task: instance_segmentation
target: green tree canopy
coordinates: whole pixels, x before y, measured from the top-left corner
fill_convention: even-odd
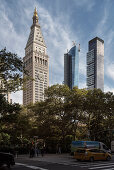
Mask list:
[[[5,48],[0,51],[0,93],[7,92],[12,92],[12,91],[14,92],[22,88],[23,83],[23,79],[24,80],[22,76],[22,75],[24,71],[27,75],[27,73],[24,68],[23,66],[23,62],[22,59],[17,56],[17,54],[9,52],[6,51],[6,48]]]

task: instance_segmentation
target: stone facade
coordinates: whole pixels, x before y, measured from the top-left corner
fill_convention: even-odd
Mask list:
[[[47,54],[46,53],[46,47],[45,43],[38,20],[38,15],[36,9],[36,7],[34,12],[33,19],[33,24],[32,24],[30,33],[25,49],[25,56],[23,59],[23,63],[24,61],[25,68],[28,72],[29,75],[31,79],[28,80],[24,86],[23,95],[23,104],[25,105],[39,101],[44,100],[44,91],[49,85],[49,58]],[[25,78],[25,75],[24,76]]]

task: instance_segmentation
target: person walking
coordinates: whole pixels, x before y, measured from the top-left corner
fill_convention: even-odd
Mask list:
[[[42,145],[41,150],[41,154],[43,158],[44,155],[44,147]]]
[[[34,147],[33,146],[30,150],[30,158],[33,158],[35,153]]]

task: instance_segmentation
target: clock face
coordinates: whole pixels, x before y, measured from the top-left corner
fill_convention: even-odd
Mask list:
[[[39,73],[38,72],[38,76],[37,76],[39,80],[44,81],[44,75]]]

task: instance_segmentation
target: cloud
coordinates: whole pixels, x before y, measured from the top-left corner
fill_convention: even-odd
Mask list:
[[[50,77],[51,82],[49,83],[53,84],[57,83],[55,82],[62,83],[64,79],[64,53],[66,53],[68,48],[69,50],[72,46],[72,40],[74,40],[74,36],[77,41],[78,41],[78,36],[77,38],[71,30],[69,21],[64,24],[64,16],[58,16],[56,17],[51,15],[47,10],[43,8],[39,5],[39,11],[41,19],[40,21],[43,32],[44,38],[46,42],[48,51],[48,54],[50,58],[50,71],[51,79]]]
[[[109,65],[107,65],[106,69],[106,73],[107,77],[110,77],[113,81],[114,79],[114,63],[113,63]]]
[[[6,13],[5,8],[3,4],[1,4],[0,9],[0,24],[1,22],[0,29],[0,47],[2,48],[6,47],[8,50],[16,53],[20,56],[23,57],[24,53],[24,49],[26,40],[26,36],[25,38],[24,34],[21,34],[15,30],[17,29],[15,28],[13,23]]]
[[[79,83],[79,87],[80,89],[87,88],[86,83],[84,80],[83,82],[81,82]]]
[[[113,92],[114,95],[114,88],[111,87],[107,85],[104,86],[104,91],[107,92]]]
[[[13,93],[11,94],[10,97],[11,98],[13,103],[17,103],[22,104],[22,91],[17,91],[19,92]]]
[[[106,23],[107,23],[109,12],[108,13],[108,8],[105,7],[104,10],[103,14],[100,21],[99,22],[95,29],[95,34],[98,35],[102,36],[105,34],[103,34],[105,31],[107,27]]]
[[[84,51],[80,52],[79,57],[79,73],[84,76],[86,76],[86,53],[87,53],[84,49],[82,50]]]
[[[89,12],[90,10],[91,12],[95,4],[95,1],[93,0],[74,0],[74,1],[76,5],[76,6],[83,7],[85,7],[83,8]]]

